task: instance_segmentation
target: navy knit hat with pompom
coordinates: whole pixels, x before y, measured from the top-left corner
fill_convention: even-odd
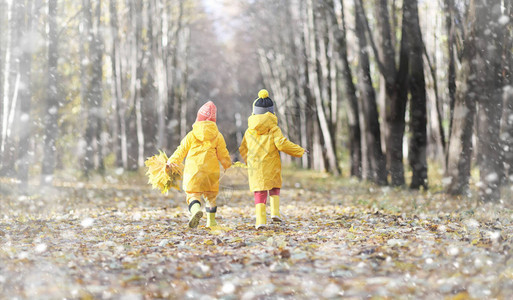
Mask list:
[[[274,104],[273,100],[269,97],[268,91],[264,89],[263,89],[259,91],[258,96],[259,98],[254,101],[253,106],[253,113],[254,115],[263,114],[270,112],[274,114]]]

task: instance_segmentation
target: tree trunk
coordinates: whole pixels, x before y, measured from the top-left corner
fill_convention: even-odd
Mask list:
[[[143,3],[139,1],[136,1],[136,41],[137,55],[138,59],[135,63],[137,64],[135,78],[136,76],[136,84],[134,96],[134,103],[137,143],[137,150],[136,165],[134,169],[144,166],[144,150],[145,140],[143,127],[142,110],[142,97],[143,73],[143,66],[142,68],[143,60],[145,55],[143,47],[142,30],[143,32]]]
[[[503,57],[504,59],[504,75],[505,79],[504,100],[501,130],[501,142],[504,150],[502,155],[504,162],[504,166],[503,175],[504,179],[503,184],[508,183],[512,184],[513,178],[513,152],[513,74],[512,70],[513,66],[513,57],[509,51],[513,46],[513,24],[511,21],[513,18],[513,0],[508,0],[505,5],[505,14],[510,17],[510,22],[505,30],[504,39]]]
[[[128,170],[137,170],[141,164],[143,159],[144,137],[141,133],[142,131],[142,118],[140,115],[140,96],[142,72],[141,66],[142,60],[142,43],[141,39],[142,29],[142,2],[131,0],[129,6],[133,32],[131,37],[130,72],[131,78],[129,90],[130,92],[130,100],[127,106],[127,112],[126,129],[127,135],[126,139]]]
[[[178,13],[176,19],[176,27],[172,34],[170,41],[171,43],[171,56],[170,63],[168,66],[168,111],[167,115],[169,119],[168,122],[168,127],[171,131],[171,137],[168,142],[169,143],[168,148],[171,149],[175,148],[180,141],[180,123],[179,121],[181,105],[182,105],[179,92],[179,77],[181,74],[179,68],[179,56],[181,40],[181,32],[183,24],[184,0],[178,0]]]
[[[4,93],[3,89],[4,77],[4,49],[6,43],[4,38],[6,35],[6,29],[4,25],[8,25],[8,22],[0,22],[0,116],[3,116],[3,99]],[[0,20],[7,20],[7,16],[8,8],[6,1],[0,1]],[[1,143],[1,137],[2,127],[2,122],[0,122],[0,145]],[[1,152],[0,153],[0,165],[2,157]]]
[[[344,0],[340,1],[341,20],[340,30],[334,30],[335,38],[337,42],[338,50],[337,52],[341,61],[342,69],[342,78],[345,89],[344,89],[347,100],[347,112],[349,135],[350,165],[351,165],[350,174],[360,179],[362,178],[362,158],[361,131],[359,123],[359,115],[358,100],[356,94],[356,89],[354,83],[350,64],[348,58],[347,43],[344,8]],[[338,24],[335,12],[335,6],[332,0],[328,0],[328,13],[329,19],[332,28],[337,28]]]
[[[447,192],[453,195],[463,195],[468,189],[473,146],[472,148],[472,137],[474,121],[476,110],[477,89],[478,89],[475,75],[478,70],[477,66],[481,63],[476,60],[476,33],[474,28],[475,24],[475,13],[474,0],[472,0],[467,13],[467,26],[470,26],[467,31],[463,46],[460,72],[456,94],[452,125],[448,149],[448,158],[447,171],[450,181],[447,187]]]
[[[101,1],[97,2],[93,18],[93,8],[89,0],[84,0],[83,5],[86,26],[89,26],[88,35],[89,46],[88,53],[90,64],[88,75],[86,78],[88,87],[87,89],[85,102],[87,111],[87,122],[85,134],[86,150],[84,165],[84,172],[87,177],[91,171],[95,169],[104,170],[101,143],[101,134],[103,114],[102,103],[102,92],[103,94],[102,81],[103,74],[102,69],[103,59],[102,48],[102,40],[100,28],[101,8]]]
[[[10,98],[11,72],[12,40],[13,34],[12,22],[13,16],[13,5],[11,0],[7,4],[6,15],[7,13],[7,28],[6,32],[5,55],[3,69],[3,83],[2,113],[2,118],[0,126],[1,127],[0,146],[0,172],[4,174],[7,170],[6,163],[10,161],[7,154],[8,150],[6,146],[8,141],[7,137],[8,135],[8,124],[11,102]]]
[[[394,82],[392,86],[387,85],[387,103],[386,120],[388,125],[387,150],[387,161],[388,171],[391,177],[391,185],[398,186],[404,185],[405,181],[404,176],[403,153],[403,141],[405,126],[405,114],[408,92],[409,55],[410,51],[410,43],[407,38],[406,26],[408,26],[407,19],[403,17],[402,24],[402,30],[401,45],[399,57],[399,65]],[[403,15],[405,5],[403,1]]]
[[[109,5],[110,21],[112,40],[111,51],[112,77],[112,81],[111,85],[112,89],[112,111],[113,109],[112,118],[112,137],[113,151],[115,155],[115,165],[118,167],[126,167],[126,158],[124,161],[123,157],[126,157],[126,152],[123,156],[122,138],[122,129],[121,122],[124,121],[124,117],[121,113],[121,107],[123,100],[121,68],[120,48],[119,25],[118,23],[117,0],[110,0]]]
[[[143,27],[147,30],[144,41],[143,49],[147,49],[144,53],[142,64],[143,73],[141,81],[141,90],[140,94],[141,108],[141,115],[142,131],[144,143],[142,145],[142,155],[140,163],[140,166],[144,166],[144,162],[145,158],[154,155],[156,151],[157,139],[157,131],[158,96],[155,87],[155,73],[156,73],[154,61],[152,55],[148,55],[152,50],[154,44],[153,39],[153,32],[154,28],[152,19],[158,19],[155,15],[152,1],[144,2],[143,13]]]
[[[316,29],[314,14],[314,8],[312,0],[308,0],[308,24],[310,35],[309,45],[311,62],[308,69],[310,81],[310,85],[314,90],[316,109],[321,133],[323,137],[327,154],[327,158],[329,165],[329,170],[335,175],[339,175],[340,171],[334,148],[331,134],[329,130],[329,126],[328,122],[322,101],[321,88],[319,85],[319,68],[318,45],[318,41],[315,35]]]
[[[30,144],[32,133],[32,123],[30,118],[30,114],[32,91],[31,81],[30,78],[32,62],[32,53],[26,49],[24,50],[20,57],[19,66],[20,82],[25,86],[21,88],[19,94],[19,104],[20,114],[18,122],[18,135],[19,139],[18,150],[18,157],[17,161],[18,169],[18,178],[20,181],[20,188],[25,189],[27,185],[29,167],[33,157],[30,150]],[[22,30],[21,36],[26,36],[32,29],[32,14],[33,0],[26,0],[28,1],[23,1],[25,5],[20,7],[18,12],[21,16],[19,25]]]
[[[156,16],[153,20],[153,55],[155,70],[155,75],[157,87],[157,149],[164,149],[168,144],[166,130],[166,121],[168,84],[166,65],[166,57],[168,45],[167,36],[168,23],[167,20],[167,12],[165,8],[157,6],[156,4],[154,14]],[[161,5],[160,1],[157,2]]]
[[[426,190],[428,185],[427,170],[427,127],[426,88],[425,83],[423,61],[423,52],[424,47],[419,22],[417,0],[405,1],[405,6],[403,18],[409,18],[407,29],[410,33],[408,35],[411,44],[410,61],[410,78],[409,87],[411,95],[410,106],[410,130],[411,130],[409,154],[409,161],[412,171],[412,180],[410,186],[413,189],[418,189],[422,186]]]
[[[355,16],[355,30],[358,40],[359,52],[358,85],[362,101],[362,105],[364,121],[364,135],[366,147],[367,172],[365,172],[367,179],[379,184],[386,184],[387,182],[384,156],[382,152],[379,119],[374,88],[373,88],[371,79],[369,57],[367,51],[368,47],[363,20],[364,16],[362,7],[360,6],[360,2],[357,0],[355,2],[356,11]]]
[[[454,9],[454,0],[445,0],[446,22],[446,27],[448,39],[447,43],[448,45],[448,55],[449,59],[448,66],[448,82],[449,104],[449,135],[448,140],[450,139],[450,135],[452,131],[452,123],[454,111],[455,104],[456,86],[456,75],[454,46],[455,40],[455,28],[453,19]],[[448,153],[446,152],[446,169],[447,167],[447,161]],[[446,151],[447,151],[448,147],[447,146]]]
[[[431,109],[431,117],[427,119],[429,119],[428,124],[432,129],[432,138],[430,142],[434,144],[433,148],[437,148],[438,141],[440,142],[442,157],[444,157],[444,163],[445,165],[446,142],[445,133],[443,128],[442,101],[439,95],[438,89],[437,70],[436,59],[434,61],[434,65],[432,63],[424,43],[423,48],[424,55],[430,71],[432,83],[433,85],[432,92],[435,96],[427,97],[433,99],[435,110]],[[438,156],[439,151],[434,149],[433,156]],[[436,132],[438,132],[438,137],[436,137]],[[437,58],[435,53],[434,57]],[[444,164],[444,170],[446,167]]]
[[[323,156],[322,152],[317,154],[315,144],[316,136],[315,134],[317,130],[314,129],[317,125],[316,109],[312,83],[312,79],[310,77],[310,65],[309,56],[310,47],[309,47],[311,31],[310,24],[308,20],[310,15],[307,0],[300,2],[305,5],[302,10],[303,18],[303,33],[301,46],[303,46],[303,61],[305,78],[303,88],[306,98],[306,131],[308,138],[309,136],[307,147],[311,152],[309,163],[309,167],[315,170],[321,170]]]
[[[409,46],[404,38],[406,36],[405,31],[405,19],[403,17],[401,46],[399,58],[399,68],[397,69],[395,65],[395,46],[393,42],[390,25],[387,0],[376,0],[375,7],[379,33],[378,35],[379,49],[375,44],[364,12],[363,1],[358,0],[358,8],[363,12],[361,15],[370,38],[371,45],[376,57],[377,66],[385,81],[385,95],[386,108],[385,112],[386,130],[386,159],[388,172],[391,177],[391,184],[394,186],[404,185],[403,146],[403,140],[405,125],[405,113],[407,98],[407,80],[409,68],[408,56],[409,50]]]
[[[307,15],[305,7],[305,1],[300,1],[300,15],[303,25],[303,32],[299,36],[299,48],[300,58],[298,63],[301,67],[302,72],[305,77],[301,76],[300,83],[301,92],[304,96],[304,101],[301,102],[301,110],[300,117],[302,146],[307,148],[310,151],[312,151],[312,135],[309,134],[311,130],[312,126],[311,108],[310,103],[312,103],[312,98],[311,91],[308,85],[309,84],[308,67],[308,60],[306,44],[307,36]],[[303,155],[302,162],[303,167],[306,168],[312,167],[312,159],[310,155]]]
[[[189,66],[190,44],[190,37],[191,33],[189,28],[185,28],[184,31],[185,36],[184,40],[185,40],[184,44],[186,45],[183,59],[184,63],[184,74],[182,78],[182,105],[180,113],[180,136],[185,136],[187,133],[187,118],[189,103],[188,99],[189,93],[188,95],[189,87],[189,74],[190,70]]]
[[[48,0],[48,75],[46,93],[45,109],[43,110],[44,134],[44,150],[42,164],[41,185],[52,184],[56,159],[56,141],[58,134],[58,122],[59,96],[57,82],[58,73],[57,70],[58,50],[57,45],[58,41],[57,36],[57,24],[56,20],[57,6],[57,0]]]
[[[480,93],[478,100],[478,150],[480,154],[480,184],[479,194],[481,199],[485,201],[498,202],[501,194],[500,190],[502,178],[502,155],[500,139],[500,129],[503,99],[502,100],[503,80],[502,60],[503,30],[499,20],[502,14],[500,0],[486,1],[476,1],[476,39],[478,59],[481,63],[477,75],[477,81],[480,88]]]

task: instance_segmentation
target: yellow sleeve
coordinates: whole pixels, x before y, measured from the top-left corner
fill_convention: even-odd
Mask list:
[[[239,148],[239,153],[240,151],[241,156],[245,163],[247,163],[247,155],[248,151],[246,139],[247,131],[246,132],[244,135],[243,139]]]
[[[180,144],[172,155],[168,160],[168,163],[174,163],[179,164],[177,163],[182,163],[189,151],[190,147],[191,146],[193,137],[192,132],[188,133],[185,138],[183,138]]]
[[[301,147],[291,142],[286,138],[283,135],[280,128],[276,127],[278,128],[273,132],[274,138],[274,142],[278,150],[295,157],[300,157],[304,154],[305,150]]]
[[[219,133],[218,136],[218,141],[216,151],[218,160],[220,161],[222,165],[225,170],[229,168],[232,164],[231,158],[227,149],[225,140],[224,139],[223,135]]]

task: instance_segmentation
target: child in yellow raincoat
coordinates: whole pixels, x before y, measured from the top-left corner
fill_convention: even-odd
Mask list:
[[[274,102],[269,98],[267,90],[261,90],[258,94],[259,98],[254,101],[253,106],[253,113],[248,120],[248,128],[245,133],[242,143],[239,150],[243,160],[247,163],[250,189],[254,194],[255,203],[256,221],[255,227],[258,229],[266,225],[266,205],[268,193],[270,197],[271,215],[273,222],[282,222],[279,210],[280,194],[280,189],[282,185],[280,151],[296,157],[300,157],[305,153],[305,149],[291,142],[285,138],[277,124],[277,118],[274,112]]]
[[[183,173],[183,189],[186,193],[186,200],[189,207],[190,214],[189,227],[193,228],[197,227],[203,214],[201,210],[201,197],[203,197],[206,203],[207,221],[207,227],[212,227],[217,225],[215,218],[216,210],[217,212],[216,200],[219,190],[220,168],[219,161],[224,169],[228,169],[232,164],[223,135],[219,131],[216,124],[216,107],[212,101],[209,101],[199,109],[196,121],[193,125],[193,129],[186,136],[173,154],[168,160],[167,164],[171,167],[175,167],[185,159],[185,165]]]

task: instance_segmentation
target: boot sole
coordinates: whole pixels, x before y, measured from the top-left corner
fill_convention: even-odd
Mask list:
[[[196,228],[198,226],[199,222],[203,215],[203,212],[201,211],[199,211],[195,213],[190,220],[188,224],[190,228]]]
[[[274,223],[279,223],[283,222],[281,218],[277,216],[272,216],[271,218]]]

